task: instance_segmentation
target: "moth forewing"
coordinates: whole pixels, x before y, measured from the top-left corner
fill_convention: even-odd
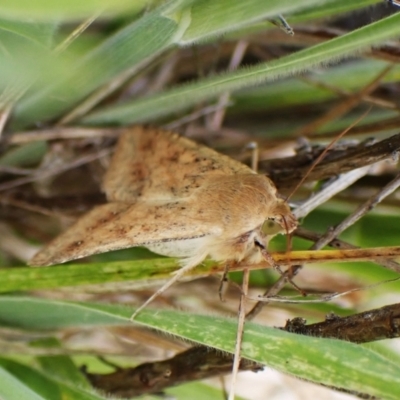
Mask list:
[[[249,167],[209,148],[198,144],[173,132],[154,129],[146,129],[142,127],[136,127],[123,133],[118,142],[108,170],[103,181],[103,188],[109,201],[135,202],[139,200],[150,201],[157,199],[166,200],[178,200],[192,195],[199,188],[205,185],[212,177],[255,173]]]
[[[213,227],[198,218],[188,218],[185,210],[189,209],[189,202],[183,202],[152,204],[140,203],[131,205],[126,203],[114,202],[98,206],[82,217],[73,225],[50,243],[42,250],[34,256],[30,263],[32,265],[49,265],[61,263],[91,255],[109,251],[139,246],[151,247],[161,243],[172,243],[213,234]],[[160,254],[181,257],[178,249],[177,254],[167,254],[160,252]]]

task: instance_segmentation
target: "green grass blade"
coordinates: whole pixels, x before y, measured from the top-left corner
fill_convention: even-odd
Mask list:
[[[21,394],[21,397],[14,397],[14,392],[9,392],[6,396],[2,397],[1,381],[0,382],[0,398],[3,400],[57,400],[61,399],[66,400],[103,400],[106,398],[94,392],[92,388],[85,388],[77,382],[67,382],[57,378],[50,374],[45,374],[21,363],[8,359],[4,359],[0,358],[0,371],[4,369],[6,377],[11,375],[10,382],[15,381],[15,386],[10,389],[15,389],[17,394]],[[26,394],[22,395],[24,389]]]
[[[354,54],[392,37],[400,34],[400,14],[395,14],[378,22],[374,23],[342,36],[271,62],[248,68],[243,68],[235,72],[225,74],[178,87],[157,95],[100,110],[83,119],[83,122],[90,124],[102,124],[106,123],[119,124],[125,124],[145,122],[187,108],[205,100],[210,100],[227,91],[232,91],[254,86],[282,77],[311,68],[325,62],[337,60],[350,54]]]
[[[382,355],[378,354],[367,347],[337,340],[316,338],[293,334],[276,329],[262,326],[252,323],[247,323],[242,348],[243,356],[301,378],[371,394],[387,399],[397,399],[400,382],[400,370],[398,365]],[[113,324],[128,324],[132,323],[129,319],[132,310],[126,307],[109,305],[74,303],[31,298],[2,296],[0,300],[0,318],[5,326],[34,329],[53,329],[76,325],[91,326]],[[235,342],[237,322],[235,320],[169,311],[153,311],[145,310],[137,318],[138,323],[194,342],[204,344],[228,352],[233,352]]]
[[[65,355],[52,355],[48,356],[39,356],[35,358],[40,367],[42,372],[60,380],[63,382],[75,385],[79,385],[80,388],[90,389],[91,385],[90,384],[69,356]],[[32,344],[35,346],[49,348],[60,348],[60,342],[54,338],[48,338],[44,339],[39,339]]]
[[[29,23],[0,19],[0,88],[2,91],[6,88],[10,91],[18,92],[24,89],[39,76],[41,71],[46,70],[51,71],[53,70],[64,71],[60,61],[51,56],[50,45],[52,42],[56,24],[47,24]],[[9,101],[5,92],[1,93],[0,102],[5,102]],[[10,94],[12,100],[14,100]]]
[[[354,10],[361,9],[368,6],[381,2],[381,0],[353,0],[350,2],[347,0],[338,0],[324,5],[323,7],[311,7],[297,13],[293,16],[289,18],[289,21],[293,23],[307,21],[311,19],[319,19],[331,17],[343,13],[348,13]]]
[[[3,400],[19,400],[23,399],[36,400],[46,400],[45,398],[36,393],[32,390],[22,381],[18,379],[5,369],[0,366],[0,398]]]
[[[302,104],[317,104],[321,102],[330,100],[339,97],[334,91],[315,86],[300,79],[296,78],[292,78],[272,83],[269,85],[237,93],[234,97],[234,104],[230,110],[236,115],[241,112],[264,110],[271,110],[279,108],[290,107]],[[378,72],[383,70],[388,63],[376,60],[359,60],[354,62],[330,68],[325,70],[321,73],[309,74],[308,78],[317,82],[321,82],[336,88],[346,91],[352,92],[360,89],[370,82],[377,76]],[[387,83],[393,83],[400,80],[400,66],[396,66],[386,75],[382,78],[382,82]]]
[[[126,261],[107,262],[84,264],[74,264],[35,268],[28,267],[0,269],[0,293],[15,291],[45,289],[92,284],[97,284],[126,281],[136,281],[142,284],[143,280],[160,279],[169,278],[171,273],[181,268],[175,259],[169,258]],[[196,268],[196,273],[208,271],[211,265],[216,265],[212,261],[208,261],[203,265]]]
[[[327,4],[336,2],[331,0],[299,0],[295,1],[289,0],[248,0],[244,2],[233,2],[230,0],[202,0],[194,3],[191,9],[191,23],[182,38],[180,43],[185,45],[208,39],[213,36],[220,35],[235,30],[239,29],[249,24],[262,20],[275,17],[280,14],[287,14],[307,8],[312,7],[322,8]]]

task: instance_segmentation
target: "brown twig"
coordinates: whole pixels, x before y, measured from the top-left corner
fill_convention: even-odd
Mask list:
[[[399,303],[345,317],[339,317],[335,315],[328,315],[323,322],[306,325],[302,318],[296,318],[287,322],[286,326],[281,329],[294,333],[311,336],[329,338],[333,338],[348,341],[355,343],[363,343],[400,337],[400,305]]]
[[[3,140],[10,144],[15,144],[13,145],[29,143],[36,141],[65,140],[94,138],[101,137],[116,137],[121,133],[122,129],[118,128],[93,128],[71,127],[53,127],[55,128],[20,132],[16,132]]]
[[[94,387],[114,396],[123,397],[130,397],[137,396],[148,393],[154,393],[161,392],[165,388],[192,381],[230,373],[232,369],[233,355],[220,352],[204,347],[194,347],[164,361],[149,363],[145,363],[133,368],[118,369],[114,372],[109,374],[93,374],[85,372],[87,377]],[[263,368],[258,364],[248,360],[242,360],[240,363],[240,370],[248,370],[257,371]]]
[[[217,101],[218,109],[213,116],[209,123],[209,129],[212,131],[216,131],[220,129],[222,125],[225,115],[227,106],[230,101],[230,93],[226,92],[221,95]],[[248,47],[249,43],[241,39],[236,45],[233,53],[228,67],[228,71],[232,71],[236,69],[242,61]]]
[[[400,134],[396,134],[379,142],[373,144],[361,143],[359,145],[337,150],[331,150],[317,166],[310,173],[305,182],[311,182],[328,178],[345,172],[381,161],[389,158],[396,159],[400,150]],[[293,187],[304,175],[308,170],[311,163],[324,149],[317,149],[314,154],[306,153],[302,153],[286,159],[271,160],[260,163],[260,170],[269,175],[279,189],[285,189]]]
[[[37,170],[35,174],[10,181],[5,182],[0,185],[0,191],[4,191],[24,184],[33,182],[37,180],[45,178],[59,174],[66,171],[88,163],[110,154],[112,149],[106,148],[95,153],[82,156],[75,160],[58,168],[52,169]]]

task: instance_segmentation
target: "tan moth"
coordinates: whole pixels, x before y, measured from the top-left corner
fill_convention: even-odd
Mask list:
[[[187,271],[191,269],[208,257],[216,261],[227,262],[245,262],[251,264],[262,262],[270,239],[278,233],[291,233],[297,226],[297,222],[285,201],[277,197],[275,186],[269,178],[258,174],[244,164],[172,132],[138,127],[124,131],[120,137],[103,183],[103,190],[106,194],[108,203],[96,207],[35,255],[31,261],[30,265],[52,265],[99,253],[141,245],[158,254],[180,258],[182,267],[165,285],[140,308],[144,307],[157,295],[166,289]]]

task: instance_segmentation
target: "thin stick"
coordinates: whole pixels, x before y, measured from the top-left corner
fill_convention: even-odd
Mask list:
[[[333,197],[338,193],[346,189],[358,180],[366,175],[370,170],[370,165],[365,167],[359,168],[340,175],[337,179],[333,180],[331,184],[324,186],[321,190],[314,194],[307,200],[294,210],[293,213],[297,219],[303,218],[322,204],[329,200]]]
[[[285,271],[279,278],[263,295],[265,297],[271,297],[277,295],[283,288],[289,279],[289,274],[292,278],[300,268],[298,268],[295,266],[290,270]],[[256,304],[246,316],[246,320],[251,320],[255,318],[269,302],[267,301],[262,301],[258,300]]]
[[[324,235],[313,232],[302,227],[298,227],[295,232],[294,231],[295,236],[299,237],[316,242]],[[396,273],[400,274],[400,264],[393,260],[389,259],[374,259],[373,261],[379,265],[396,272]],[[360,247],[351,244],[340,239],[334,238],[327,244],[333,247],[339,249],[355,249]]]
[[[365,287],[360,287],[341,292],[328,293],[316,295],[314,299],[307,298],[307,300],[303,299],[299,299],[295,297],[281,297],[283,296],[266,297],[258,295],[259,296],[248,296],[248,299],[252,300],[256,300],[270,302],[284,303],[289,304],[312,303],[316,303],[327,302],[352,293],[366,290],[380,286],[384,284],[395,282],[400,280],[400,276],[396,278],[387,280],[379,282],[375,284],[369,285]]]
[[[107,148],[99,151],[99,152],[81,157],[57,169],[52,169],[38,170],[36,174],[20,178],[0,184],[0,191],[4,191],[21,185],[59,174],[66,171],[88,163],[110,154],[112,150]]]
[[[328,90],[340,96],[344,97],[348,97],[352,95],[352,93],[346,90],[337,87],[328,83],[311,78],[307,76],[302,76],[297,79],[308,84],[321,89]],[[395,102],[386,100],[371,95],[367,95],[362,98],[364,102],[381,107],[386,109],[395,110],[400,110],[400,108]]]
[[[296,131],[297,136],[305,136],[312,132],[314,132],[319,128],[324,125],[328,122],[338,118],[348,112],[362,101],[365,96],[373,92],[378,86],[381,82],[382,78],[393,68],[394,64],[392,64],[387,66],[369,83],[363,88],[350,97],[339,103],[334,107],[329,109],[329,111],[321,117],[303,127],[297,133]]]
[[[245,320],[246,312],[245,307],[245,303],[248,293],[249,282],[250,270],[246,268],[243,272],[242,292],[240,298],[239,308],[238,313],[238,323],[234,356],[233,364],[232,369],[232,378],[231,382],[229,395],[228,400],[234,400],[235,396],[235,389],[241,358],[241,346],[243,337]]]
[[[0,138],[1,138],[4,128],[7,122],[12,108],[11,105],[6,105],[8,106],[4,106],[2,110],[0,112]]]
[[[225,91],[219,98],[217,105],[221,108],[217,111],[214,115],[209,125],[212,131],[218,131],[221,127],[225,116],[226,106],[229,102],[230,98],[230,93]],[[235,70],[240,64],[244,56],[248,46],[248,42],[241,40],[237,44],[231,58],[228,70],[231,71]],[[224,107],[220,107],[222,105],[226,105]]]
[[[337,236],[357,221],[367,213],[386,197],[394,192],[400,185],[400,173],[395,178],[377,193],[363,204],[358,207],[355,211],[342,221],[342,222],[332,229],[328,230],[326,234],[321,237],[312,247],[311,249],[315,249],[320,248],[324,246],[330,242]]]
[[[175,130],[183,125],[187,124],[209,114],[215,113],[217,111],[221,109],[225,109],[227,107],[232,105],[233,103],[228,101],[228,103],[220,103],[213,105],[201,108],[200,110],[195,111],[169,123],[161,126],[165,129],[170,130]]]
[[[338,135],[335,139],[331,141],[327,147],[324,150],[314,161],[310,167],[308,171],[299,182],[288,197],[287,200],[289,200],[292,196],[299,188],[304,182],[305,181],[307,177],[309,172],[314,169],[315,166],[320,163],[320,162],[325,156],[329,149],[348,132],[363,119],[364,119],[366,115],[370,112],[371,108],[368,109],[368,110],[359,117],[347,128]]]
[[[54,49],[54,54],[59,54],[66,50],[71,44],[74,41],[98,18],[102,11],[99,11],[84,21],[76,28],[71,32],[72,33]]]
[[[241,348],[244,331],[244,327],[246,318],[246,311],[245,304],[248,293],[250,273],[250,270],[247,268],[243,270],[242,287],[239,305],[238,316],[238,323],[234,356],[232,368],[232,373],[231,384],[229,393],[228,400],[234,400],[237,377],[239,371],[241,359]],[[252,150],[252,168],[256,173],[258,169],[259,151],[258,145],[256,142],[252,142],[250,147]],[[226,276],[227,270],[226,270],[223,276]],[[230,268],[227,265],[227,269]]]
[[[72,127],[56,127],[58,128],[49,129],[26,131],[17,133],[13,133],[13,135],[7,138],[7,143],[12,144],[23,144],[38,141],[63,140],[80,139],[104,137],[116,137],[121,133],[122,129],[118,128],[94,128]]]
[[[127,70],[124,71],[95,91],[68,113],[59,120],[56,125],[59,126],[65,125],[77,120],[84,116],[109,95],[118,89],[126,82],[136,74],[138,74],[151,64],[158,55],[162,60],[166,55],[155,54],[154,57],[146,58]]]

